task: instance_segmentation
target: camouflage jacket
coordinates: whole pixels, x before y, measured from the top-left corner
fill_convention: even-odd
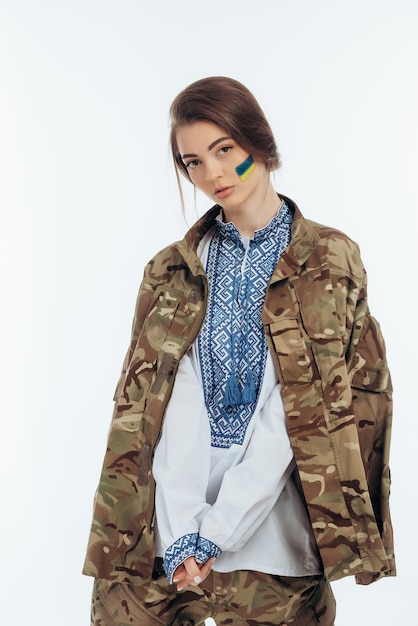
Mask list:
[[[388,504],[390,485],[388,459],[391,428],[391,384],[385,356],[385,348],[378,324],[369,313],[366,292],[366,277],[357,245],[340,232],[304,219],[296,205],[284,198],[295,211],[290,245],[280,258],[268,286],[262,316],[265,332],[281,384],[288,431],[307,507],[326,575],[331,580],[354,574],[358,583],[367,584],[381,577],[395,574],[391,524]],[[179,362],[199,333],[205,314],[207,287],[205,272],[196,254],[197,243],[214,223],[220,207],[214,206],[190,229],[183,240],[163,249],[146,267],[137,302],[130,345],[115,394],[115,407],[102,472],[94,506],[94,515],[84,569],[85,574],[116,581],[143,584],[150,580],[154,559],[153,527],[154,521],[154,482],[152,474],[152,459]]]

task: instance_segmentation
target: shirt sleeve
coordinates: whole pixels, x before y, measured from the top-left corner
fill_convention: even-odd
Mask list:
[[[190,356],[186,354],[180,362],[173,391],[166,412],[161,438],[156,449],[153,465],[153,472],[156,483],[156,513],[158,529],[164,553],[164,565],[167,576],[171,583],[173,571],[187,558],[196,554],[200,524],[205,512],[211,507],[205,502],[210,468],[210,428],[204,401],[202,386],[193,366]],[[214,550],[213,546],[207,545],[206,552]]]
[[[259,414],[246,451],[240,463],[225,472],[217,499],[211,508],[207,510],[200,526],[200,535],[197,546],[199,550],[200,541],[208,540],[219,547],[221,551],[237,551],[242,547],[271,511],[294,468],[293,454],[286,429],[280,385],[276,384]]]

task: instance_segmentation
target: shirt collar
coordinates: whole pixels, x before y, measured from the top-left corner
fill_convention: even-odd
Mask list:
[[[283,200],[276,215],[271,219],[269,223],[262,228],[255,231],[252,240],[259,243],[277,233],[278,230],[286,226],[287,224],[289,228],[292,222],[293,213]],[[241,241],[242,238],[238,230],[232,222],[222,222],[223,211],[220,211],[216,218],[216,225],[219,233],[222,233],[225,237],[235,241]]]

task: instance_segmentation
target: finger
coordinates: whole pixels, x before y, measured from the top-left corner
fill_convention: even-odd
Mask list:
[[[179,582],[177,585],[177,590],[180,591],[186,587],[189,586],[197,586],[196,583],[190,578],[188,577],[183,580],[179,581]]]
[[[179,570],[180,569],[176,569],[173,574],[173,580],[176,579],[180,580],[188,576],[187,572],[183,569]]]
[[[215,559],[213,556],[212,558],[207,561],[200,569],[200,576],[203,581],[206,577],[207,577],[211,570]]]
[[[175,570],[173,578],[173,582],[177,583],[177,590],[181,591],[185,587],[189,585],[195,586],[201,582],[200,570],[193,556],[189,557]]]
[[[181,563],[175,570],[173,574],[173,582],[175,583],[179,581],[184,579],[187,575],[187,573],[183,563]]]
[[[173,576],[173,583],[177,583],[182,581],[186,579],[187,578],[186,574],[180,574]]]
[[[201,574],[200,569],[197,563],[194,558],[191,559],[184,562],[184,563],[187,574],[190,578],[192,580],[197,584],[202,581],[201,580]]]
[[[210,571],[216,558],[212,556],[205,564],[201,565],[196,562],[193,557],[189,557],[183,564],[185,572],[181,577],[176,576],[176,580],[172,581],[177,583],[177,590],[180,591],[187,586],[197,586],[206,578]]]

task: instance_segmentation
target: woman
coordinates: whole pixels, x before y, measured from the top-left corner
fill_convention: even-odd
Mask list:
[[[148,264],[138,297],[131,342],[115,394],[116,404],[98,493],[84,572],[95,577],[91,624],[202,624],[210,616],[219,624],[283,624],[332,626],[335,618],[335,602],[328,582],[352,574],[361,585],[395,573],[388,500],[389,488],[388,454],[391,424],[391,386],[380,329],[368,311],[365,273],[356,244],[340,232],[305,219],[293,201],[274,191],[269,174],[280,165],[273,134],[256,100],[244,86],[230,78],[216,77],[196,81],[177,96],[171,107],[171,146],[176,169],[216,203],[183,238],[156,255]]]

